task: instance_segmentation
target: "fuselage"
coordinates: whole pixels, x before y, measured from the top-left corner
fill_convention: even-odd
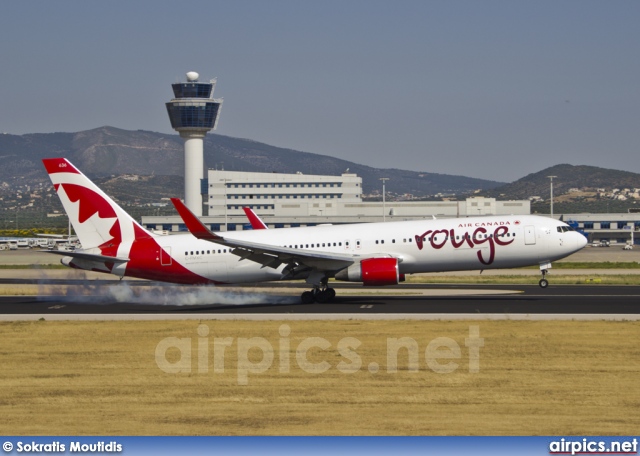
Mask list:
[[[232,232],[225,232],[225,239],[248,241],[260,244],[310,252],[344,253],[364,258],[390,256],[398,258],[399,273],[404,274],[431,272],[509,268],[545,264],[568,256],[584,247],[587,242],[584,236],[570,229],[565,223],[549,218],[537,216],[489,216],[483,217],[323,226]],[[129,256],[130,261],[109,271],[118,275],[180,283],[242,283],[280,280],[284,278],[283,264],[274,269],[237,256],[226,246],[199,239],[188,233],[176,235],[160,236],[134,241],[127,252],[118,252]],[[67,259],[65,264],[86,269],[78,259]]]

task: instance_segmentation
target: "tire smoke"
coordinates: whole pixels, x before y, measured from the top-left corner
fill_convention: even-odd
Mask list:
[[[287,304],[292,304],[298,301],[292,296],[259,292],[251,292],[237,288],[224,288],[212,286],[193,286],[162,284],[147,284],[143,282],[138,282],[134,285],[128,281],[121,281],[117,283],[105,283],[99,280],[89,280],[84,271],[72,270],[64,277],[48,277],[46,271],[42,271],[42,276],[38,282],[38,296],[42,299],[55,299],[60,301],[69,302],[98,304],[123,303],[176,306],[217,305]]]

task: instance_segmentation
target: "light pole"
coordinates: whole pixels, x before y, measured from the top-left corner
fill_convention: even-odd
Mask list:
[[[378,179],[382,181],[382,185],[383,189],[382,191],[383,201],[383,222],[386,222],[386,191],[385,187],[386,181],[390,179],[390,178],[383,177]]]
[[[550,215],[553,219],[554,214],[553,201],[553,178],[557,178],[557,176],[548,176],[546,177],[550,178]]]
[[[223,182],[224,188],[224,205],[225,225],[225,232],[228,231],[228,223],[227,202],[227,182],[232,180],[233,179],[224,178],[219,180]]]

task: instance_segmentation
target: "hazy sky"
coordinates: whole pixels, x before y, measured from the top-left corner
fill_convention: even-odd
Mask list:
[[[0,2],[0,131],[14,134],[79,131],[108,125],[131,130],[140,129],[172,133],[164,104],[172,98],[170,83],[184,80],[187,70],[199,71],[202,79],[219,78],[215,95],[225,99],[217,132],[372,165],[461,175],[509,181],[558,163],[586,164],[640,172],[640,1],[344,1],[66,1],[13,1]]]

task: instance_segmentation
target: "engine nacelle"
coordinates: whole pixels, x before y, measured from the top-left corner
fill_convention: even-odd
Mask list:
[[[338,280],[356,282],[362,282],[364,286],[374,286],[395,285],[404,280],[404,274],[399,274],[398,262],[397,258],[370,258],[359,261],[360,262],[338,272],[335,277]]]

